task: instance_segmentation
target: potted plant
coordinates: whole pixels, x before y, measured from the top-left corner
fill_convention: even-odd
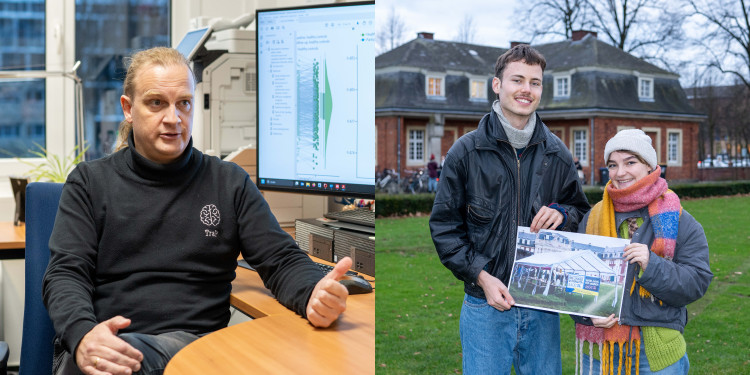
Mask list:
[[[22,177],[10,177],[12,187],[16,206],[16,211],[14,217],[14,224],[18,226],[21,222],[25,222],[25,192],[26,184],[30,181],[46,181],[58,183],[64,183],[68,175],[77,164],[81,161],[88,147],[85,147],[80,153],[78,146],[74,147],[70,154],[64,158],[48,153],[46,149],[40,145],[35,143],[35,146],[40,150],[29,150],[29,152],[43,160],[42,163],[35,163],[17,158],[18,161],[33,167]]]

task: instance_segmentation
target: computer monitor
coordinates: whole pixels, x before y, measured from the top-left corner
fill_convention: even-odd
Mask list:
[[[211,27],[205,27],[187,32],[176,48],[188,61],[192,61],[193,59],[209,37],[211,33]]]
[[[258,10],[256,14],[257,90],[257,181],[259,189],[340,196],[374,198],[375,144],[375,1],[353,3],[339,3],[304,7]]]

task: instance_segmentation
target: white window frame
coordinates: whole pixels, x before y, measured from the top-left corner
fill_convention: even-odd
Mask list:
[[[572,76],[568,74],[569,75],[559,75],[553,76],[553,99],[562,99],[569,98],[572,87]],[[559,83],[560,80],[566,82],[564,86]]]
[[[589,166],[589,159],[588,161],[589,154],[589,128],[584,126],[578,126],[574,127],[571,127],[569,136],[570,142],[570,150],[573,157],[579,156],[579,162],[580,162],[582,166]],[[576,155],[576,144],[579,143],[583,146],[582,155]],[[582,140],[576,140],[576,132],[583,132],[586,138]]]
[[[446,75],[438,73],[426,73],[425,76],[425,94],[427,98],[445,98],[445,79]],[[440,79],[440,84],[439,89],[440,95],[430,94],[430,79]]]
[[[662,164],[661,149],[661,142],[662,128],[654,127],[644,127],[640,129],[647,133],[651,132],[656,133],[656,137],[655,137],[653,146],[656,152],[657,156],[657,164]]]
[[[644,101],[653,102],[654,100],[654,79],[651,77],[646,77],[638,76],[638,84],[637,88],[638,92],[638,97],[640,101]],[[642,86],[648,82],[648,89],[646,93],[644,91]]]
[[[469,77],[469,99],[472,101],[482,101],[482,102],[487,100],[487,81],[488,81],[486,77]],[[473,89],[476,84],[481,85],[480,89],[475,94]]]
[[[682,129],[667,129],[667,166],[682,166],[683,144],[683,133]],[[677,135],[677,140],[674,146],[676,147],[675,158],[671,158],[671,148],[673,144],[671,140],[671,135]]]
[[[421,166],[425,164],[426,140],[426,128],[418,126],[406,126],[406,162],[407,166],[419,165]],[[422,147],[421,155],[412,155],[411,147],[412,143],[417,144],[421,143]],[[422,136],[421,140],[412,140],[412,131],[421,132]]]

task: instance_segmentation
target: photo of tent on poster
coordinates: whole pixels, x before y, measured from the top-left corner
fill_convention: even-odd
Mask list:
[[[631,241],[624,239],[551,230],[543,230],[536,233],[531,233],[528,227],[519,227],[517,234],[515,259],[508,289],[518,306],[592,317],[607,317],[613,313],[619,318],[628,264],[623,255],[624,249]]]

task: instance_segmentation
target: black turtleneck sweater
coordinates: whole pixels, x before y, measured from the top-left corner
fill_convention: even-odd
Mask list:
[[[43,283],[43,297],[56,331],[66,349],[73,354],[81,338],[98,323],[118,315],[131,319],[132,325],[123,331],[156,334],[180,330],[196,334],[206,333],[225,327],[229,319],[229,296],[239,253],[258,271],[265,284],[283,305],[303,316],[309,296],[322,274],[288,234],[281,229],[265,201],[245,171],[235,164],[205,155],[192,148],[192,140],[183,155],[172,164],[164,165],[151,162],[129,147],[104,158],[80,164],[70,175],[64,187],[50,242],[51,258]]]

